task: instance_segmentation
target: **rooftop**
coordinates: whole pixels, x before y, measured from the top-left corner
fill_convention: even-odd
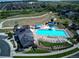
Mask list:
[[[22,27],[18,29],[16,29],[15,34],[17,37],[18,35],[19,40],[23,47],[28,47],[26,46],[32,45],[34,40],[33,35],[30,29],[31,28],[26,28],[25,26],[23,27]],[[16,38],[15,37],[15,39],[16,39]]]

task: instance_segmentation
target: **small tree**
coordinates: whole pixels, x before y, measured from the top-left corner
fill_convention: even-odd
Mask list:
[[[37,47],[38,46],[33,43],[32,48],[33,51],[36,51]]]
[[[9,38],[10,40],[13,36],[14,35],[10,32],[7,33]]]
[[[64,26],[67,27],[68,27],[69,23],[66,19],[63,23]]]

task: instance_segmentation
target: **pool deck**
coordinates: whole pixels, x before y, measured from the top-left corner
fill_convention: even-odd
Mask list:
[[[35,33],[36,29],[31,29],[31,30],[33,33],[34,37],[38,40],[42,40],[43,38],[43,41],[55,43],[60,43],[67,42],[71,44],[73,44],[71,42],[64,37],[62,36],[55,36],[57,37],[53,36],[53,37],[48,36],[44,36],[38,35]],[[55,29],[58,30],[64,30],[66,34],[69,34],[66,36],[70,37],[73,37],[73,33],[72,35],[71,32],[67,29]],[[69,33],[66,33],[67,32]]]
[[[54,43],[65,42],[65,40],[63,40],[64,38],[63,37],[60,38],[60,37],[47,37],[47,36],[40,36],[40,35],[36,35],[36,33],[34,32],[35,30],[32,29],[31,28],[32,32],[33,32],[34,36],[36,39],[41,40],[43,39],[45,41]],[[62,39],[61,39],[62,38]]]

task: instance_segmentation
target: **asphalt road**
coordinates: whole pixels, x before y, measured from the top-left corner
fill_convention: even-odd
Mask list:
[[[68,57],[69,58],[79,58],[79,53],[77,54],[76,54],[72,56]]]
[[[9,58],[10,54],[10,47],[4,40],[0,40],[0,56],[8,56]]]

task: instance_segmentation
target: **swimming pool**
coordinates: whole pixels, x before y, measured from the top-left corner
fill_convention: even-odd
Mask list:
[[[56,36],[68,37],[69,36],[67,32],[63,30],[54,30],[42,29],[38,29],[37,31],[36,29],[36,34],[38,35],[47,36],[58,37]]]

